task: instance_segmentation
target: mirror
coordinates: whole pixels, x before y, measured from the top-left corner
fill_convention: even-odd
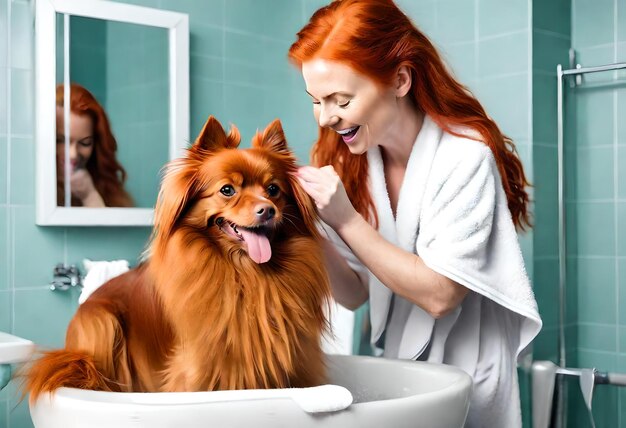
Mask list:
[[[189,140],[189,40],[188,17],[184,14],[101,0],[37,0],[36,7],[37,225],[116,226],[151,225],[159,187],[161,169],[168,160],[180,155]]]

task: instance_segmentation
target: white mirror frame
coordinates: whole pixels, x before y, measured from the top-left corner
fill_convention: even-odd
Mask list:
[[[56,138],[55,130],[56,126],[56,13],[165,28],[169,34],[169,75],[170,79],[169,102],[170,107],[169,146],[169,158],[173,159],[181,155],[189,139],[189,22],[186,14],[102,0],[36,0],[35,36],[36,40],[35,65],[37,180],[37,209],[36,224],[52,226],[149,226],[153,224],[154,209],[150,208],[107,208],[63,207],[57,206],[56,189]]]

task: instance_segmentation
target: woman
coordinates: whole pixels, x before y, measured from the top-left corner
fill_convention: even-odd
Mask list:
[[[69,145],[71,205],[89,207],[133,207],[133,200],[123,187],[126,178],[126,172],[116,158],[117,143],[112,133],[106,113],[102,107],[88,90],[74,82],[70,87],[70,132]],[[61,206],[65,205],[65,194],[64,187],[65,179],[64,92],[64,85],[58,85],[56,92],[57,166],[57,205]]]
[[[541,329],[541,321],[524,266],[515,230],[529,226],[527,181],[511,140],[503,135],[475,98],[451,76],[432,44],[390,0],[337,0],[316,12],[289,50],[289,59],[301,69],[319,126],[319,137],[312,151],[312,165],[301,168],[298,173],[301,184],[317,205],[332,242],[325,243],[327,264],[336,301],[354,310],[369,299],[373,345],[383,349],[383,356],[423,360],[459,366],[473,377],[474,384],[467,426],[506,427],[522,426],[516,366],[516,359]]]

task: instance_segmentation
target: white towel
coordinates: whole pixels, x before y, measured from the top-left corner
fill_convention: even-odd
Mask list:
[[[322,342],[323,353],[332,354],[348,355],[352,354],[354,338],[354,333],[355,313],[343,307],[333,300],[330,310],[329,319],[330,319],[331,331],[324,336]]]
[[[107,281],[129,270],[129,262],[125,260],[105,261],[92,261],[88,259],[84,259],[83,264],[86,271],[86,275],[83,281],[83,288],[79,298],[79,304],[83,304],[93,292]]]

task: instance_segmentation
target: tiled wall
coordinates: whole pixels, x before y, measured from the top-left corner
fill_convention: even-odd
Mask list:
[[[626,244],[626,136],[626,70],[584,76],[583,85],[566,93],[567,98],[574,100],[572,121],[567,125],[572,137],[566,142],[567,164],[571,172],[567,175],[566,212],[572,214],[568,222],[568,235],[574,237],[568,248],[568,261],[576,271],[569,284],[577,289],[577,362],[580,367],[595,367],[600,370],[626,373]],[[572,45],[577,53],[577,62],[585,66],[599,65],[626,61],[626,0],[572,0]],[[621,387],[597,387],[594,399],[594,415],[597,426],[623,426],[626,422],[626,392]]]
[[[0,0],[0,329],[31,339],[43,346],[61,346],[66,325],[76,307],[76,296],[51,293],[46,287],[56,262],[78,263],[85,257],[96,259],[126,258],[134,263],[149,233],[148,228],[63,228],[35,226],[33,84],[32,0]],[[213,114],[226,125],[233,122],[240,128],[245,146],[257,128],[264,128],[274,117],[282,120],[288,140],[302,161],[308,160],[308,152],[317,132],[301,76],[287,64],[286,53],[295,33],[315,9],[327,1],[321,0],[147,0],[133,3],[188,13],[190,17],[191,124],[190,135],[194,138],[209,114]],[[399,4],[435,42],[460,80],[468,85],[507,134],[515,140],[530,179],[532,175],[531,60],[530,1],[512,0],[505,3],[497,0],[400,0]],[[25,403],[16,406],[15,389],[9,388],[0,394],[0,426],[23,428],[31,425]],[[533,256],[533,236],[530,232],[522,238],[525,259],[531,261]],[[528,270],[532,274],[533,264],[528,262]]]

